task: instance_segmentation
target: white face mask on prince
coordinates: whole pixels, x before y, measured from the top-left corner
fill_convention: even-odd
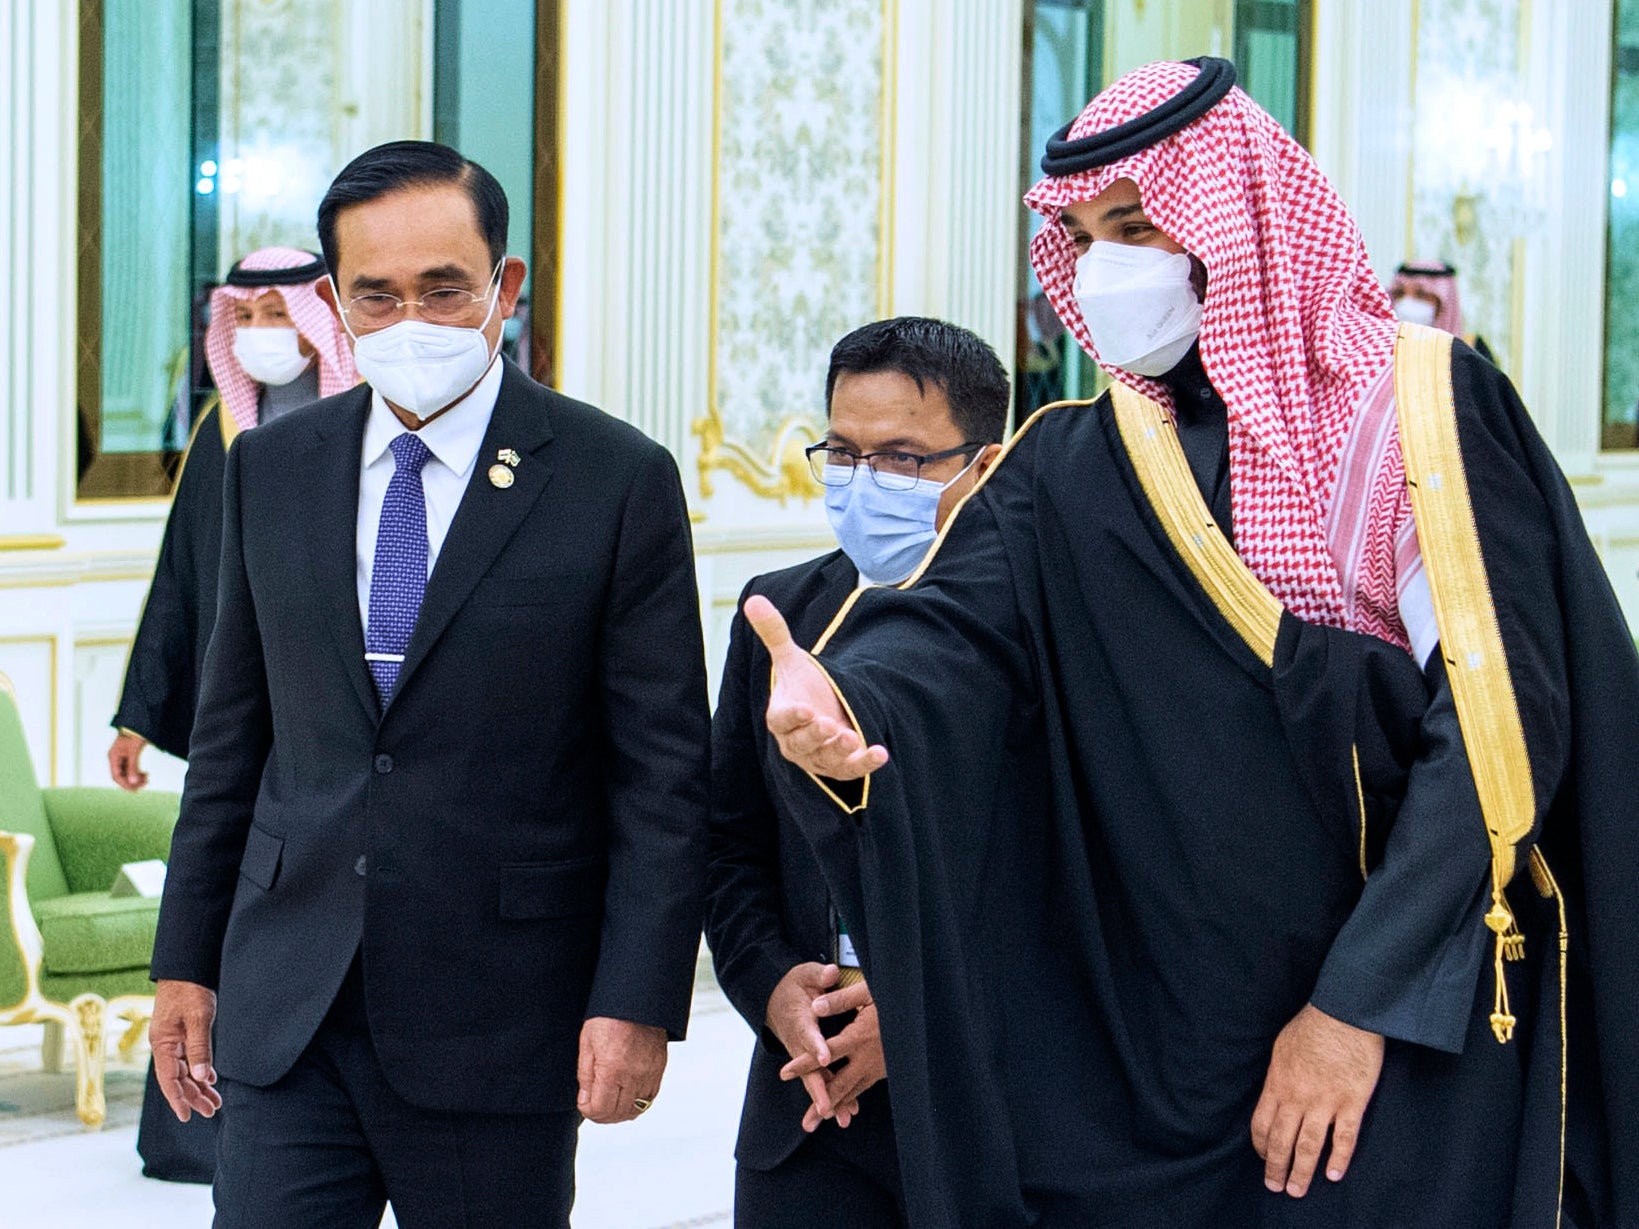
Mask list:
[[[1177,364],[1198,338],[1203,310],[1193,283],[1191,259],[1187,253],[1172,253],[1158,248],[1095,240],[1077,261],[1074,293],[1101,362],[1142,376],[1159,377]]]

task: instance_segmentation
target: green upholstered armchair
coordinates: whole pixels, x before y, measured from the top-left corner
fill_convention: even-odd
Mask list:
[[[119,1048],[128,1060],[152,1012],[152,987],[148,976],[159,901],[137,897],[112,897],[109,892],[122,863],[167,857],[180,799],[173,793],[126,794],[114,788],[42,789],[37,783],[10,680],[0,673],[0,853],[4,860],[0,891],[0,1025],[45,1023],[44,1064],[53,1071],[60,1065],[64,1040],[72,1041],[77,1063],[77,1112],[86,1127],[99,1128],[105,1119],[104,1078],[107,1028],[112,1019],[127,1023]]]

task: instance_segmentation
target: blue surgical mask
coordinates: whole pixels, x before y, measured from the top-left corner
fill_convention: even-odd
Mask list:
[[[885,491],[861,465],[846,486],[826,488],[826,514],[840,545],[868,584],[896,584],[912,574],[937,535],[936,518],[941,495],[970,470],[982,451],[955,477],[945,484],[918,478],[912,488]]]

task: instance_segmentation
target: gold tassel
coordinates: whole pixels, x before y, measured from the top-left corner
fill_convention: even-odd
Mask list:
[[[1494,966],[1495,984],[1494,1010],[1489,1019],[1499,1044],[1505,1044],[1512,1039],[1517,1020],[1511,1011],[1505,976],[1505,960],[1517,961],[1524,958],[1524,936],[1520,933],[1500,889],[1494,889],[1493,905],[1484,918],[1486,923],[1496,934]]]
[[[1507,1044],[1512,1038],[1517,1018],[1511,1013],[1504,972],[1503,938],[1499,935],[1494,966],[1496,985],[1494,1010],[1490,1017],[1490,1022],[1497,1040],[1501,1044]]]
[[[1525,955],[1525,938],[1518,928],[1514,916],[1509,909],[1504,898],[1499,894],[1494,894],[1494,905],[1485,918],[1486,924],[1498,935],[1499,959],[1514,961],[1523,960]]]

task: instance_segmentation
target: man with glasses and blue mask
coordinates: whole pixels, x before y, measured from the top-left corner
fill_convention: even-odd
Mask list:
[[[764,777],[765,765],[779,753],[761,718],[768,701],[769,657],[741,615],[736,615],[713,728],[713,786],[706,932],[720,985],[757,1034],[739,1136],[735,1210],[736,1229],[895,1229],[905,1223],[879,1022],[844,918],[834,910],[819,866],[792,820],[777,807]],[[832,350],[827,382],[827,437],[806,450],[841,550],[749,582],[741,598],[763,593],[789,614],[799,635],[812,642],[860,586],[897,584],[912,575],[952,510],[999,453],[1011,398],[1006,372],[990,347],[973,333],[942,321],[912,317],[871,323],[845,336]]]
[[[681,1039],[688,1017],[703,884],[709,739],[701,637],[686,505],[671,455],[629,426],[541,387],[497,354],[526,269],[505,251],[506,196],[487,171],[443,145],[399,141],[367,151],[340,172],[319,208],[319,235],[331,276],[322,293],[339,314],[367,387],[327,399],[242,436],[227,456],[220,601],[152,960],[158,986],[151,1035],[160,1085],[180,1119],[224,1107],[216,1187],[218,1226],[377,1226],[388,1200],[404,1229],[461,1224],[569,1225],[578,1123],[632,1120],[658,1096],[668,1040]]]

